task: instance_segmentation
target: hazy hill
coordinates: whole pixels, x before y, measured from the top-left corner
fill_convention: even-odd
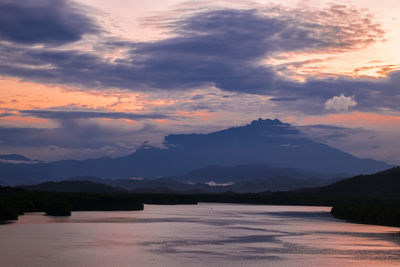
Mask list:
[[[103,184],[90,181],[62,181],[58,182],[46,182],[35,185],[23,186],[21,187],[29,191],[37,191],[58,192],[74,192],[97,193],[113,193],[122,192],[125,190],[118,188],[113,187]]]
[[[97,177],[76,177],[72,180],[59,182],[48,182],[35,185],[22,187],[28,190],[43,191],[86,192],[122,192],[126,191],[147,192],[210,192],[219,193],[228,191],[245,192],[276,191],[274,190],[261,190],[266,183],[271,182],[270,188],[274,188],[285,185],[289,187],[295,185],[299,188],[307,187],[308,183],[306,179],[300,178],[283,178],[273,183],[268,178],[240,181],[236,184],[230,186],[218,187],[205,184],[185,184],[166,178],[146,180],[118,179],[118,180],[95,178]],[[311,188],[285,192],[275,193],[257,194],[256,196],[260,198],[259,202],[269,203],[269,201],[280,201],[284,200],[293,201],[311,200],[317,203],[323,199],[329,202],[334,202],[343,199],[349,200],[374,199],[378,200],[389,199],[400,199],[400,167],[396,167],[370,175],[360,175],[338,181],[326,186],[315,188]],[[331,180],[321,180],[327,183]],[[253,186],[253,190],[247,190]]]
[[[99,183],[105,183],[112,187],[104,187],[115,189],[117,187],[124,188],[128,190],[157,188],[168,188],[172,191],[178,192],[180,191],[223,192],[227,191],[244,192],[280,191],[293,189],[289,187],[304,188],[310,186],[311,183],[318,183],[318,178],[310,178],[308,182],[306,178],[294,178],[282,177],[278,179],[260,177],[255,179],[239,180],[235,184],[218,188],[202,184],[186,184],[165,178],[149,180],[136,180],[122,179],[118,180],[104,179],[92,177],[75,177],[74,181],[55,183],[44,183],[40,185],[27,187],[31,189],[37,187],[44,188],[48,191],[60,191],[50,187],[57,184],[57,188],[68,187],[68,183],[72,184],[76,182],[76,188],[84,188],[86,183],[91,183],[102,188]],[[307,197],[316,198],[321,197],[334,200],[345,199],[400,199],[400,167],[396,167],[369,175],[360,175],[334,182],[329,185],[316,188],[305,189],[289,192],[286,196],[294,199]],[[211,166],[210,169],[216,169],[220,171],[225,169],[232,170],[239,167],[226,168],[218,166]],[[202,169],[193,171],[181,177],[190,177],[189,174],[200,173],[209,168]],[[328,179],[320,179],[319,183],[329,183],[334,180]],[[263,190],[269,186],[269,190]],[[91,180],[91,182],[80,180]],[[273,189],[280,188],[277,190]]]
[[[193,170],[181,176],[175,176],[170,178],[186,183],[200,184],[219,185],[224,185],[224,191],[229,190],[235,192],[254,192],[277,191],[283,191],[309,187],[316,187],[330,184],[340,179],[337,177],[332,177],[314,172],[296,169],[271,167],[265,164],[249,164],[249,165],[227,166],[229,167],[213,165],[204,167],[199,169]]]
[[[144,180],[132,179],[106,179],[84,176],[86,177],[75,177],[70,179],[70,181],[90,181],[98,183],[102,183],[114,187],[123,188],[127,190],[145,192],[186,192],[220,193],[228,191],[237,192],[254,192],[277,191],[283,191],[309,187],[316,187],[330,184],[338,179],[323,179],[311,177],[281,176],[272,177],[264,176],[247,176],[247,179],[239,180],[232,180],[229,182],[224,183],[215,179],[206,179],[203,181],[192,182],[178,181],[172,178],[142,179]]]
[[[376,172],[391,167],[385,163],[367,159],[360,159],[327,145],[315,142],[306,138],[295,128],[278,120],[264,120],[258,119],[245,126],[235,127],[207,134],[183,134],[166,136],[164,142],[165,148],[160,148],[148,146],[143,146],[135,152],[128,156],[116,158],[100,158],[81,161],[67,160],[48,163],[26,164],[0,164],[0,173],[7,173],[7,177],[0,177],[3,182],[9,182],[12,177],[17,185],[20,172],[40,174],[44,177],[50,177],[54,179],[65,179],[75,176],[94,176],[112,178],[121,178],[136,177],[153,178],[161,176],[178,176],[195,169],[210,165],[221,165],[228,166],[258,164],[267,164],[274,167],[300,169],[329,175],[344,174],[364,174]]]
[[[190,171],[182,176],[178,176],[172,177],[176,180],[186,182],[201,183],[213,181],[219,183],[246,181],[252,180],[273,179],[289,178],[298,179],[328,179],[332,177],[323,174],[299,169],[283,168],[274,167],[264,164],[250,164],[246,165],[228,166],[211,165]]]
[[[105,179],[94,177],[89,177],[86,176],[82,177],[74,177],[68,180],[73,181],[80,181],[85,180],[100,183],[106,184],[106,185],[118,188],[122,188],[126,190],[138,192],[160,192],[164,193],[171,192],[187,192],[192,190],[196,190],[200,192],[212,192],[216,193],[226,191],[224,188],[220,188],[212,187],[206,184],[192,184],[182,183],[169,178],[143,179]]]

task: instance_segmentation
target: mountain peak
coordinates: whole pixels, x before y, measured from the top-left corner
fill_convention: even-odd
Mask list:
[[[289,135],[298,134],[299,132],[296,128],[289,124],[281,122],[280,120],[276,119],[264,119],[260,118],[256,120],[254,120],[249,124],[242,126],[231,128],[227,130],[234,129],[240,129],[240,130],[248,132],[250,134],[255,134],[259,133],[271,135]]]
[[[250,128],[263,129],[286,129],[295,130],[295,128],[289,124],[281,122],[281,121],[277,119],[271,120],[273,119],[264,119],[260,118],[256,120],[254,120],[249,124],[245,125],[244,127]]]
[[[226,143],[233,140],[241,140],[245,142],[250,142],[258,140],[257,138],[263,137],[261,138],[281,136],[295,135],[300,132],[289,124],[283,123],[277,119],[272,120],[270,119],[262,119],[260,118],[253,121],[249,124],[229,128],[218,131],[205,134],[173,134],[169,135],[164,138],[164,143],[168,146],[180,145],[207,144],[207,145],[214,144],[217,146],[223,143]]]
[[[288,125],[290,124],[285,124],[280,121],[281,120],[276,119],[272,120],[270,119],[266,119],[258,118],[257,120],[253,120],[250,124],[252,126],[262,126],[266,125],[270,126],[277,125]]]

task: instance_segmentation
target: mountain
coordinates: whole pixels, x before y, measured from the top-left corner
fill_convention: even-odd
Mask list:
[[[52,179],[58,180],[76,176],[96,176],[116,179],[121,178],[136,177],[153,178],[163,176],[178,176],[195,169],[210,165],[234,166],[239,165],[264,164],[279,168],[285,168],[300,169],[332,176],[339,174],[368,174],[391,167],[384,163],[369,159],[360,159],[327,145],[315,142],[307,138],[294,127],[278,120],[266,120],[258,119],[247,125],[223,130],[206,134],[188,134],[170,135],[165,137],[163,148],[154,147],[145,145],[130,155],[116,158],[100,158],[81,161],[73,160],[66,160],[47,163],[27,164],[0,164],[0,173],[6,173],[9,177],[0,177],[3,182],[9,182],[11,178],[15,178],[14,183],[19,183],[19,172],[31,172]]]

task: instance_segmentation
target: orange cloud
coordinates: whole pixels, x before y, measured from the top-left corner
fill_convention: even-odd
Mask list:
[[[1,117],[0,124],[1,126],[10,127],[24,127],[43,128],[54,128],[58,125],[56,123],[49,120],[40,118],[32,117],[7,116],[3,117]]]
[[[214,116],[214,114],[210,112],[202,111],[204,110],[194,111],[187,111],[181,110],[175,112],[175,115],[178,116],[189,118],[197,118],[201,120],[208,120],[213,118]]]
[[[176,104],[178,100],[153,97],[144,93],[137,93],[125,90],[109,90],[105,91],[95,90],[79,90],[75,88],[68,88],[30,82],[22,82],[12,78],[0,78],[0,109],[7,110],[18,110],[41,109],[50,109],[63,107],[69,109],[96,109],[104,111],[117,112],[129,112],[148,111],[155,107],[159,107],[170,106]]]
[[[21,82],[16,79],[6,78],[8,79],[0,79],[0,86],[2,89],[0,92],[0,98],[2,99],[2,103],[0,103],[0,108],[19,109],[46,109],[61,106],[84,106],[90,108],[94,108],[101,107],[116,101],[116,98],[106,98],[85,92],[58,87],[54,86],[29,82]]]
[[[166,124],[169,122],[167,120],[163,119],[156,119],[158,120],[154,120],[159,124]]]
[[[324,116],[316,116],[306,117],[301,120],[301,124],[334,124],[346,126],[359,127],[370,127],[374,128],[379,127],[400,127],[400,116],[396,115],[391,115],[372,113],[353,112],[351,113],[335,114],[331,114]]]

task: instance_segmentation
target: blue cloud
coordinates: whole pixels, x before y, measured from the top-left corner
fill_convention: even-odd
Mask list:
[[[94,34],[99,32],[99,28],[92,19],[84,14],[75,3],[67,0],[34,0],[36,1],[22,0],[15,1],[9,0],[0,0],[0,35],[1,39],[22,44],[47,44],[58,45],[77,41],[81,39],[84,34]]]

